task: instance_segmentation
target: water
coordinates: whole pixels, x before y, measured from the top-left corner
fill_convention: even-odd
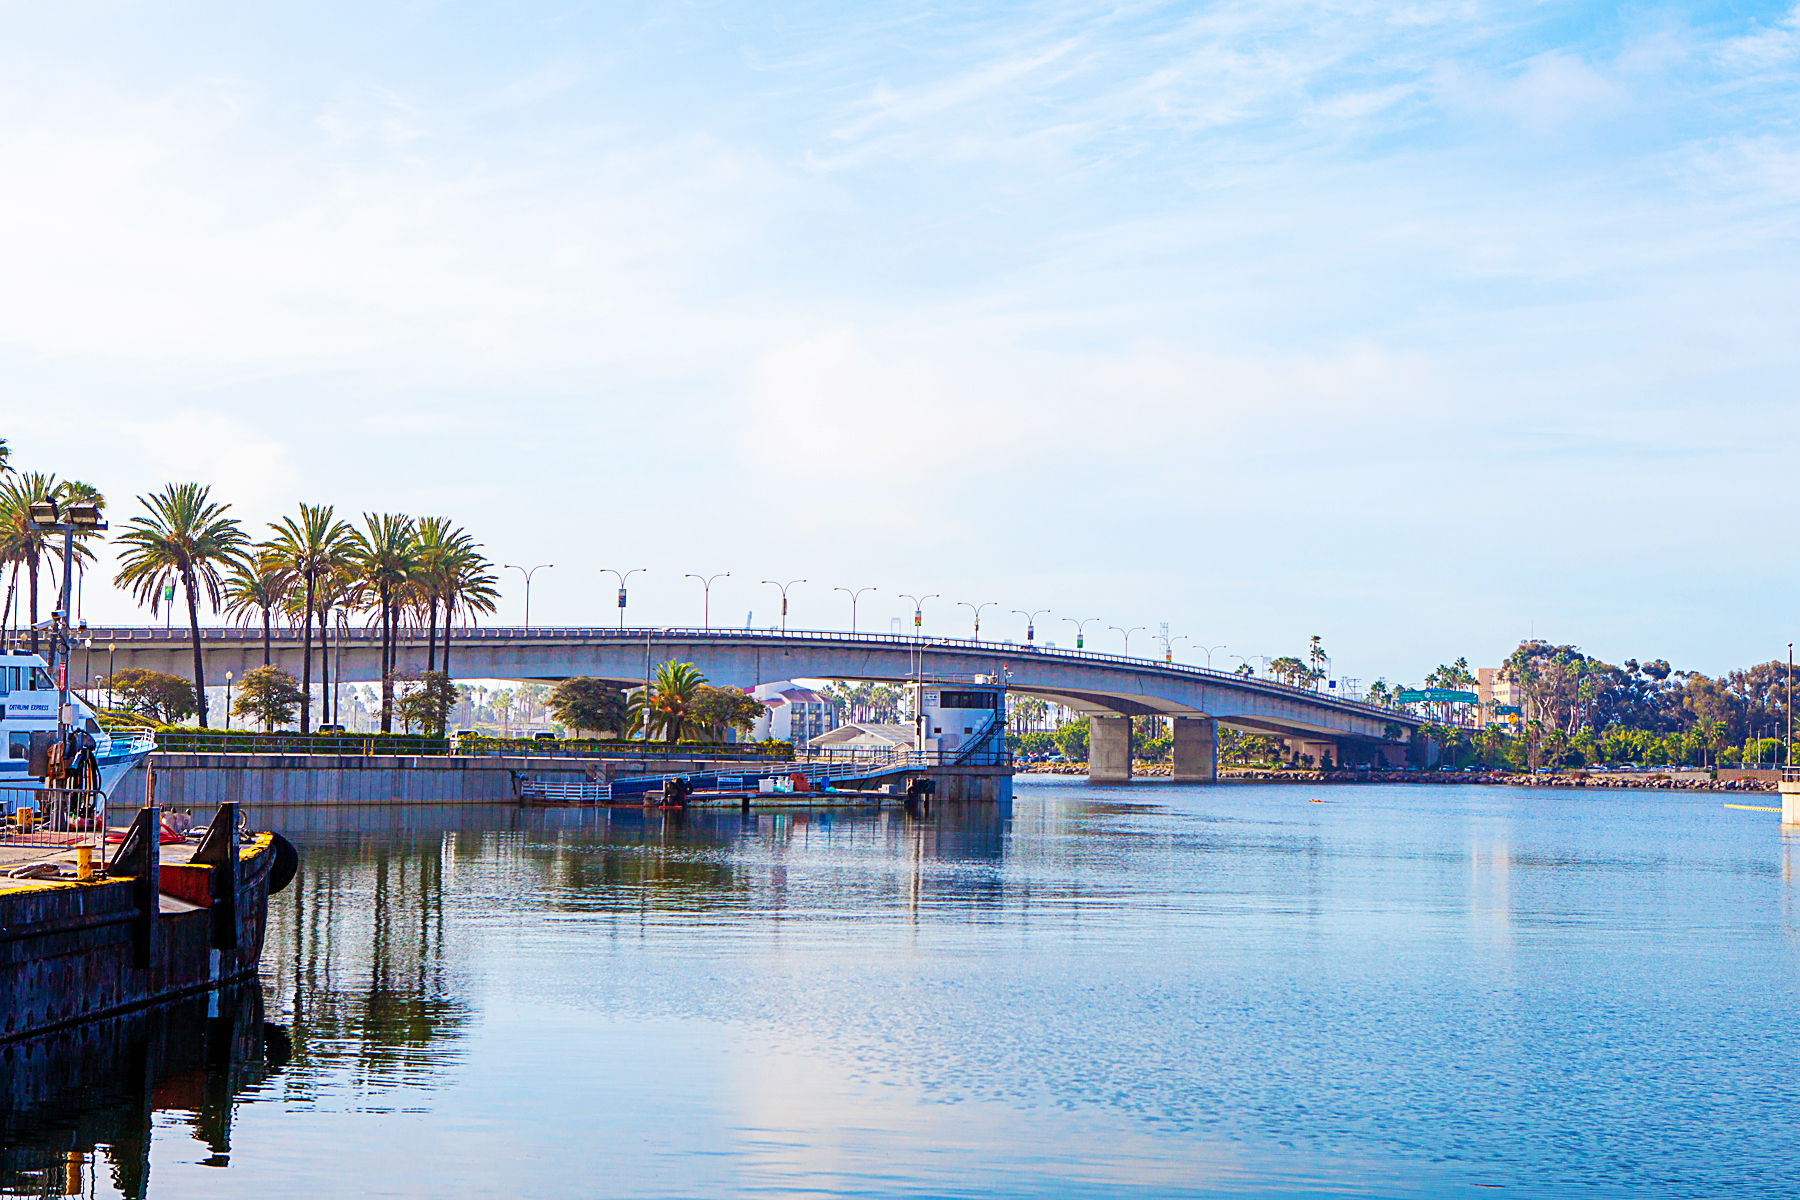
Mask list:
[[[1090,786],[1079,780],[1024,777],[1011,811],[943,806],[919,821],[900,813],[658,814],[453,808],[263,814],[302,846],[303,876],[273,904],[260,1015],[282,1047],[204,1095],[155,1106],[147,1167],[150,1196],[904,1196],[1591,1195],[1799,1194],[1794,853],[1771,814],[1723,809],[1718,797],[1448,787]],[[120,1194],[105,1154],[84,1182],[97,1195]],[[29,1169],[0,1175],[15,1190],[44,1190]],[[72,1119],[40,1117],[43,1145]]]

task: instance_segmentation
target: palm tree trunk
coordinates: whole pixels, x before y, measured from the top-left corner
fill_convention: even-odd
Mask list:
[[[203,729],[208,728],[208,708],[205,687],[203,658],[198,620],[198,607],[195,581],[190,568],[182,570],[182,579],[186,593],[189,612],[194,666],[195,688],[199,727]]]
[[[452,612],[454,593],[445,598],[444,611],[443,671],[447,678],[450,674],[451,630]]]
[[[313,571],[306,572],[305,607],[303,611],[303,665],[300,731],[303,735],[310,732],[312,695],[310,689],[312,661],[311,654],[312,623],[311,618],[314,604],[316,575]]]
[[[321,605],[318,616],[320,638],[321,724],[331,724],[331,687],[327,611],[328,605]]]
[[[39,651],[37,628],[39,571],[38,555],[35,548],[29,552],[27,560],[29,583],[29,600],[28,623],[29,653],[35,654]]]
[[[436,621],[437,605],[437,598],[433,594],[428,603],[428,672],[436,672],[436,641],[437,625]]]
[[[393,692],[392,683],[392,649],[393,639],[390,598],[384,590],[381,598],[379,616],[382,626],[381,657],[381,733],[392,733]]]
[[[263,666],[267,667],[271,665],[272,645],[271,615],[269,607],[263,607],[264,642],[264,661]]]

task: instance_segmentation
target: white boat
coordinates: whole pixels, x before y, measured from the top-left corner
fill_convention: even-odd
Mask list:
[[[44,787],[44,780],[30,775],[33,734],[41,750],[56,740],[58,729],[58,692],[45,659],[36,654],[0,653],[0,738],[5,744],[4,758],[0,758],[0,815],[10,815],[19,807],[36,807],[28,791]],[[120,781],[156,747],[154,734],[146,730],[106,731],[92,708],[75,692],[68,693],[70,709],[71,764],[75,775],[67,784],[110,796]],[[91,752],[91,765],[83,755]]]

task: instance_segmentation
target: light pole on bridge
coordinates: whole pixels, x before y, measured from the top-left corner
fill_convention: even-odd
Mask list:
[[[1185,635],[1177,635],[1172,638],[1163,633],[1155,638],[1162,643],[1165,653],[1165,663],[1172,663],[1172,647],[1177,642],[1190,639]]]
[[[532,567],[529,571],[522,567],[505,563],[504,569],[513,569],[520,570],[525,582],[525,601],[524,628],[529,629],[529,603],[532,578],[536,570],[553,568],[554,564],[542,564]]]
[[[1028,619],[1027,638],[1028,643],[1035,643],[1035,616],[1048,614],[1051,610],[1045,609],[1032,612],[1024,610],[1012,610],[1014,615],[1026,615]]]
[[[1076,650],[1084,649],[1084,632],[1085,624],[1096,622],[1100,618],[1090,618],[1078,621],[1072,618],[1062,618],[1067,623],[1075,624],[1077,628],[1077,637]]]
[[[1143,631],[1147,627],[1133,627],[1129,629],[1113,626],[1109,626],[1109,630],[1121,633],[1124,639],[1124,652],[1125,656],[1129,656],[1129,639],[1132,633]]]
[[[685,578],[693,578],[702,582],[704,595],[703,600],[703,630],[710,632],[710,586],[712,581],[722,577],[729,577],[730,572],[722,572],[709,577],[693,574],[685,574]]]
[[[915,600],[915,611],[913,625],[916,636],[922,636],[922,605],[925,600],[936,598],[941,598],[939,594],[931,594],[923,596],[915,596],[910,594],[900,593],[900,597]]]
[[[761,582],[767,585],[776,586],[780,589],[782,598],[781,607],[781,633],[785,635],[788,612],[788,589],[796,584],[808,581],[804,579],[795,579],[784,584],[776,581],[766,580]]]
[[[833,587],[834,592],[843,592],[850,597],[852,606],[852,618],[850,631],[854,636],[856,632],[857,616],[857,603],[860,596],[863,592],[879,590],[871,586],[853,590],[841,587]]]
[[[1205,653],[1207,657],[1207,666],[1210,671],[1211,668],[1211,654],[1217,650],[1228,649],[1228,644],[1220,644],[1212,647],[1200,647]]]
[[[998,602],[984,602],[979,605],[968,602],[957,602],[958,606],[970,607],[973,614],[973,640],[979,641],[980,618],[981,610],[990,606],[996,606]]]
[[[647,569],[632,569],[622,573],[613,569],[600,569],[601,574],[611,573],[615,575],[619,580],[617,595],[618,623],[619,629],[623,630],[623,620],[627,603],[627,593],[626,582],[632,574],[641,573],[647,573]]]

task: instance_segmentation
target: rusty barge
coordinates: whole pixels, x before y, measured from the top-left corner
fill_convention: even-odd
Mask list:
[[[294,848],[277,834],[244,831],[236,804],[221,804],[206,827],[187,833],[165,826],[161,810],[153,804],[139,809],[129,828],[108,838],[45,840],[41,831],[0,830],[0,1046],[74,1023],[128,1011],[256,975],[261,957],[269,896],[289,883],[299,864]],[[96,864],[93,840],[113,851]]]

